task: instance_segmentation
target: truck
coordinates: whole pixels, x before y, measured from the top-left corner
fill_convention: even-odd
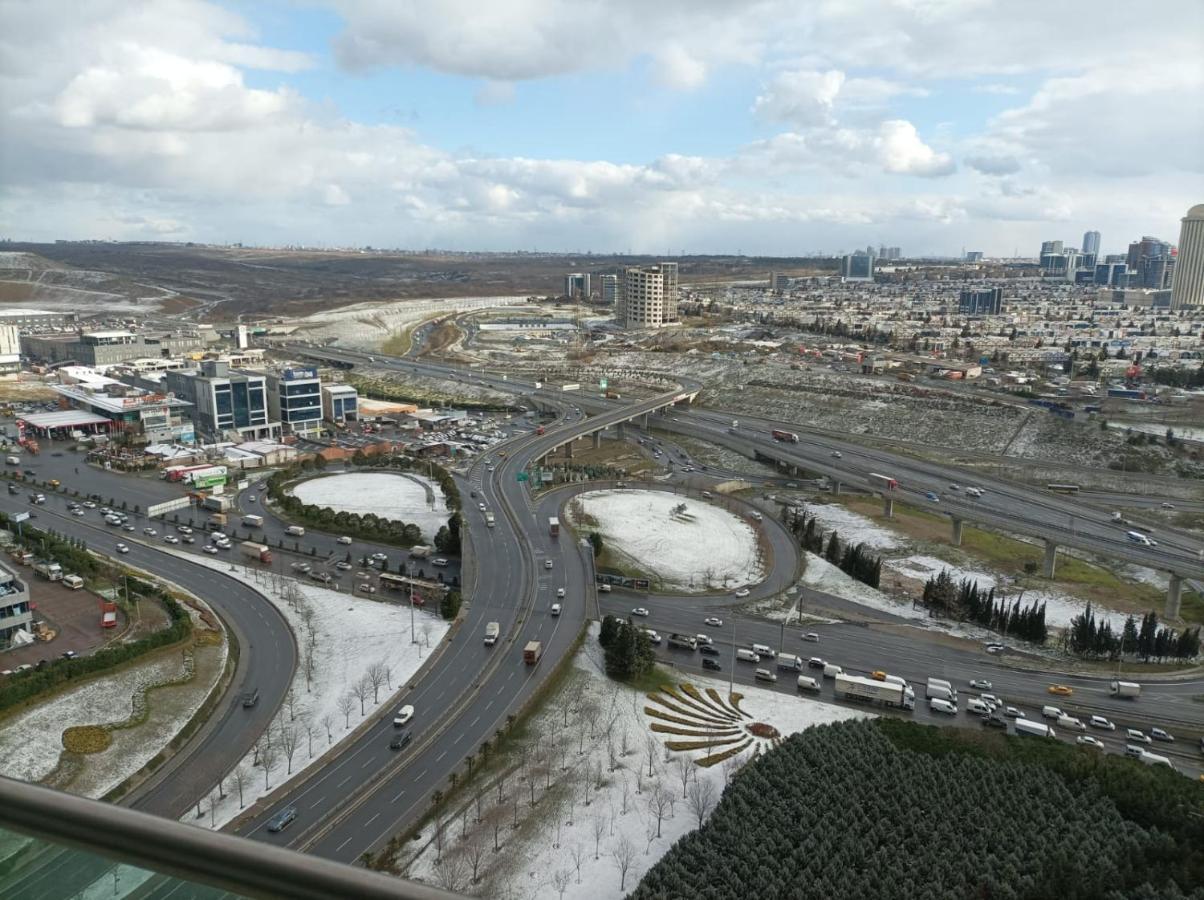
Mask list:
[[[898,481],[892,477],[885,475],[874,473],[868,474],[868,480],[877,488],[884,491],[895,491],[898,487]]]
[[[263,527],[264,521],[264,517],[257,515],[244,515],[242,519],[242,524],[250,528],[254,528],[258,529]]]
[[[799,437],[796,433],[775,429],[770,432],[774,440],[792,443],[799,443]]]
[[[205,497],[201,503],[201,508],[214,512],[225,513],[231,510],[234,504],[232,497],[221,495],[211,495]]]
[[[560,524],[557,517],[551,517],[548,519],[549,529],[549,533],[552,538],[556,538],[559,536]]]
[[[60,564],[56,562],[40,560],[34,563],[33,568],[35,573],[50,581],[61,581],[63,574]]]
[[[611,390],[605,390],[605,399],[612,400],[621,400],[621,394],[615,391]]]
[[[685,634],[671,633],[668,638],[668,646],[693,651],[697,649],[697,640],[694,636]]]
[[[223,513],[216,513],[209,517],[206,523],[206,527],[208,531],[216,531],[223,530],[227,523],[227,516]]]
[[[485,646],[491,646],[496,643],[500,634],[500,623],[496,621],[487,622],[484,639]]]
[[[796,671],[801,671],[804,666],[804,662],[802,658],[796,655],[785,653],[778,653],[776,659],[778,669],[788,669]]]
[[[835,675],[834,690],[837,698],[852,701],[874,703],[890,707],[910,710],[914,709],[914,697],[907,693],[905,686],[846,674]]]
[[[225,481],[228,471],[227,466],[204,466],[197,468],[193,468],[185,472],[180,479],[186,483],[194,485],[219,483],[214,480],[220,478],[221,484]]]
[[[249,541],[245,541],[240,544],[240,551],[243,556],[255,559],[260,562],[269,564],[272,560],[270,549],[267,545]]]
[[[542,656],[542,644],[538,641],[530,641],[525,646],[523,650],[523,659],[526,664],[531,665],[536,664]]]
[[[1021,736],[1030,736],[1052,738],[1056,738],[1056,733],[1050,726],[1040,723],[1022,718],[1016,718],[1013,723],[1016,735]]]
[[[495,526],[495,518],[493,512],[485,512],[485,520],[487,527],[491,527],[491,528]]]
[[[957,694],[955,690],[951,688],[930,683],[926,687],[926,699],[939,699],[946,700],[952,703],[957,703]]]
[[[1115,680],[1109,684],[1109,691],[1111,696],[1136,699],[1140,695],[1141,687],[1139,683]]]

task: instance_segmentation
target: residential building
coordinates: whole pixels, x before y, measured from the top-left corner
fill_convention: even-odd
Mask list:
[[[293,366],[265,371],[268,393],[268,410],[271,420],[280,422],[284,432],[303,436],[314,435],[321,431],[323,418],[321,384],[316,367]]]
[[[1002,288],[961,290],[959,300],[959,313],[967,315],[999,315],[1002,310]]]
[[[1098,258],[1100,245],[1101,236],[1099,231],[1091,230],[1084,233],[1082,245],[1082,254],[1089,255]]]
[[[874,267],[874,259],[868,254],[860,252],[841,257],[841,276],[843,282],[860,281],[873,281]]]
[[[577,299],[588,300],[591,292],[591,277],[589,273],[573,273],[565,276],[565,284],[564,295],[570,299]]]
[[[281,433],[281,423],[269,417],[267,376],[259,373],[232,369],[225,361],[205,360],[198,371],[171,371],[164,373],[164,384],[168,391],[192,404],[189,410],[198,436],[208,440],[278,438]]]
[[[322,386],[322,409],[324,418],[333,423],[342,423],[358,419],[358,391],[350,385],[344,384],[327,384]]]
[[[655,266],[625,268],[622,273],[619,303],[616,308],[616,319],[623,328],[654,328],[676,322],[678,311],[678,265],[674,263],[662,263]]]
[[[28,587],[25,582],[17,578],[16,573],[5,564],[0,564],[0,649],[9,649],[17,632],[23,630],[28,634],[32,633],[33,612]]]
[[[1204,204],[1198,204],[1190,209],[1181,221],[1181,228],[1172,284],[1172,310],[1204,308]]]
[[[877,253],[878,258],[884,260],[897,260],[901,258],[901,248],[895,246],[891,247],[885,246],[880,246]]]
[[[770,275],[770,282],[769,286],[771,291],[778,293],[782,293],[789,289],[790,281],[790,277],[781,273],[772,272]]]
[[[605,274],[600,277],[601,287],[601,300],[604,305],[614,306],[617,305],[619,297],[619,280],[617,275],[611,274]]]

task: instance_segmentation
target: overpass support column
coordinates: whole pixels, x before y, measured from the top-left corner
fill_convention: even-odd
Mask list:
[[[952,542],[954,546],[961,546],[963,538],[963,521],[958,518],[952,518]]]
[[[593,433],[593,448],[598,450],[601,446],[602,442],[602,431],[600,430]]]
[[[842,485],[840,481],[834,481],[832,491],[833,495],[839,495]]]
[[[883,495],[883,513],[886,518],[893,518],[893,508],[894,502],[893,498],[888,495]]]
[[[1167,598],[1164,613],[1164,619],[1177,619],[1180,615],[1182,584],[1182,577],[1171,572],[1169,582]]]
[[[573,442],[571,439],[564,447],[566,459],[573,459]]]
[[[1045,540],[1044,567],[1044,577],[1049,578],[1054,578],[1056,568],[1057,544],[1049,540]]]
[[[642,414],[641,423],[641,427],[645,430],[647,430],[649,425],[649,413]]]

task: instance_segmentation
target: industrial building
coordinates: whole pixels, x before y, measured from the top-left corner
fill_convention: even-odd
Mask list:
[[[27,585],[5,564],[0,564],[0,649],[10,649],[15,644],[19,646],[28,643],[32,635],[33,610]],[[22,639],[19,633],[23,633],[26,639]]]
[[[21,352],[28,358],[54,364],[68,362],[91,367],[106,366],[134,359],[176,357],[202,348],[202,338],[197,334],[137,334],[127,331],[103,331],[61,335],[23,335],[20,339]]]

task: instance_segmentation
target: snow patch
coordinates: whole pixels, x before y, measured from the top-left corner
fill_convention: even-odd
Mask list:
[[[371,513],[385,519],[416,524],[421,528],[426,539],[431,539],[441,526],[445,525],[450,514],[445,497],[439,485],[424,476],[381,472],[337,474],[310,479],[295,486],[291,492],[304,503],[362,515]]]
[[[876,550],[893,550],[904,546],[904,541],[895,532],[876,523],[867,517],[835,504],[825,504],[807,503],[804,512],[815,516],[819,523],[827,529],[835,529],[839,535],[842,543],[846,545],[855,545],[863,543],[868,548]]]
[[[800,583],[815,590],[833,595],[884,612],[904,618],[924,619],[928,616],[923,609],[913,609],[911,604],[897,602],[881,591],[854,579],[836,566],[811,553],[806,553],[806,567]]]

